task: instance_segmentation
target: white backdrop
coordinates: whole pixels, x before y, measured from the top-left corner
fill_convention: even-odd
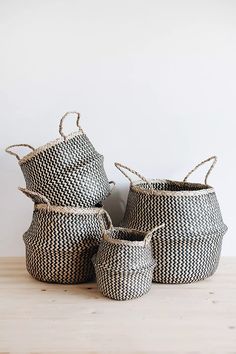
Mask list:
[[[236,1],[214,0],[171,0],[99,0],[0,0],[0,43],[1,171],[0,183],[1,213],[0,256],[16,256],[24,254],[22,235],[29,225],[33,206],[31,202],[17,191],[17,186],[24,186],[24,180],[15,158],[2,151],[9,144],[25,142],[37,147],[58,136],[58,122],[61,115],[67,110],[79,110],[81,114],[81,125],[98,150],[105,155],[105,166],[109,177],[117,182],[116,190],[106,204],[116,224],[121,219],[128,186],[127,180],[113,166],[114,161],[123,162],[148,177],[180,179],[197,163],[215,153],[218,157],[218,162],[209,179],[209,183],[216,188],[224,219],[229,228],[224,241],[223,255],[236,255],[235,196],[235,174],[236,64]],[[207,167],[203,167],[192,181],[202,181]],[[66,121],[66,131],[74,130],[73,119]]]

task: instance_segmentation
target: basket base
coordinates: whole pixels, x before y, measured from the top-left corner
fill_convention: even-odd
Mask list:
[[[153,270],[153,266],[146,269],[138,271],[116,272],[107,269],[100,266],[96,266],[96,271],[97,285],[102,294],[110,299],[122,301],[134,299],[140,297],[145,294],[149,292],[152,282]]]

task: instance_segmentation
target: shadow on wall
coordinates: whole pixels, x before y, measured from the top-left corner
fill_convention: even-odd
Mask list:
[[[122,186],[116,186],[113,191],[111,195],[105,200],[104,204],[104,208],[107,210],[111,217],[114,226],[119,226],[120,222],[122,221],[125,210],[127,200],[127,196],[128,190],[126,185],[126,187],[121,185]]]

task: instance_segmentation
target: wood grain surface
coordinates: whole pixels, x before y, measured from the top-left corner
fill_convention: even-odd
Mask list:
[[[153,284],[151,291],[146,295],[138,299],[124,302],[119,302],[105,298],[98,291],[95,283],[68,286],[42,283],[33,279],[27,272],[25,268],[25,262],[23,258],[0,258],[0,353],[85,353],[102,354],[125,353],[204,353],[236,353],[236,258],[222,258],[218,271],[212,278],[196,283],[181,285],[173,285]]]

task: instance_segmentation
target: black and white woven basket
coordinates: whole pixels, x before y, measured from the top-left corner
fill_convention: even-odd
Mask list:
[[[79,122],[80,114],[76,112],[68,112],[60,119],[59,130],[61,137],[47,144],[36,149],[27,144],[18,144],[9,146],[6,150],[9,154],[16,156],[25,178],[26,186],[29,190],[37,192],[45,196],[49,201],[53,205],[81,207],[91,207],[104,200],[110,193],[110,186],[103,165],[103,156],[97,153],[90,141],[79,126]],[[78,131],[66,136],[63,131],[63,123],[66,116],[72,113],[77,114],[77,123]],[[20,146],[31,148],[32,152],[21,158],[11,149]]]
[[[215,192],[213,188],[207,184],[207,179],[216,162],[216,157],[214,156],[197,165],[185,178],[183,182],[167,180],[148,180],[136,172],[118,163],[114,165],[129,179],[131,184],[124,218],[121,226],[147,231],[156,225],[164,223],[165,227],[157,232],[159,233],[154,236],[152,242],[154,257],[157,261],[157,265],[154,271],[153,281],[164,283],[187,283],[203,279],[213,274],[217,267],[219,260],[222,244],[222,239],[227,229],[223,221]],[[205,178],[205,184],[191,183],[187,183],[187,179],[199,166],[211,160],[214,160]],[[124,172],[124,168],[142,179],[135,182]]]
[[[101,241],[104,228],[111,227],[111,221],[109,216],[103,208],[86,208],[70,207],[52,206],[44,196],[26,189],[20,188],[22,192],[33,200],[35,204],[32,221],[30,226],[23,236],[26,248],[26,264],[28,272],[35,278],[41,281],[65,284],[74,284],[88,281],[94,278],[94,269],[91,260],[92,256],[97,252],[100,241]]]
[[[100,244],[97,255],[93,257],[93,261],[95,268],[98,288],[103,294],[103,295],[116,300],[128,300],[139,297],[146,293],[150,290],[151,286],[155,262],[152,255],[151,243],[150,243],[152,234],[156,229],[148,233],[124,228],[113,228],[110,230],[106,230],[102,241]]]

